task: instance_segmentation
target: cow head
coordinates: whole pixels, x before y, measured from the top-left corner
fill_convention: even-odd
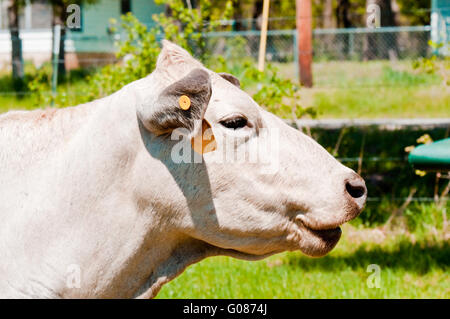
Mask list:
[[[356,217],[361,211],[365,203],[367,190],[363,179],[352,170],[342,165],[314,140],[288,125],[272,114],[264,110],[247,94],[239,88],[239,81],[231,75],[215,73],[207,69],[181,48],[169,42],[165,41],[154,72],[142,83],[142,102],[137,105],[137,115],[150,159],[162,162],[170,176],[157,184],[148,179],[157,190],[159,197],[152,196],[153,205],[171,216],[171,221],[181,233],[223,250],[224,254],[251,259],[287,250],[300,250],[309,256],[321,256],[329,252],[337,243],[341,234],[340,225]]]

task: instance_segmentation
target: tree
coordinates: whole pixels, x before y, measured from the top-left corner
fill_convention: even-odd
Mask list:
[[[59,25],[61,26],[61,34],[59,47],[59,51],[58,72],[60,76],[64,77],[66,72],[65,63],[65,48],[66,28],[65,23],[67,19],[67,6],[71,4],[79,5],[80,6],[84,4],[92,4],[98,2],[98,0],[49,0],[52,7],[52,29],[54,32],[54,26]]]
[[[376,0],[375,3],[376,3],[380,6],[381,12],[381,26],[395,26],[396,24],[396,20],[395,13],[392,9],[392,0]]]
[[[334,23],[333,10],[333,0],[325,0],[324,3],[322,18],[323,19],[322,24],[323,28],[328,29],[335,27]]]
[[[379,59],[383,59],[395,57],[398,55],[397,42],[397,38],[395,33],[384,35],[386,34],[369,34],[366,35],[364,42],[364,60]],[[392,8],[391,0],[367,0],[366,8],[367,7],[372,4],[378,5],[380,9],[380,25],[383,27],[392,26],[396,26],[395,14]]]
[[[11,57],[13,78],[16,85],[21,83],[24,75],[23,59],[22,52],[22,43],[20,38],[19,29],[19,8],[24,4],[23,1],[17,0],[10,0],[8,4],[7,13],[8,11],[8,24],[10,32],[12,48],[12,53]]]
[[[338,4],[336,9],[336,13],[337,23],[338,28],[349,28],[353,26],[353,24],[351,20],[350,19],[349,12],[350,14],[351,5],[350,0],[338,0]]]
[[[64,77],[66,72],[65,63],[65,38],[66,34],[65,23],[67,17],[66,12],[66,6],[68,1],[62,0],[52,0],[50,1],[52,8],[52,29],[54,33],[55,25],[61,25],[61,33],[59,47],[59,49],[58,72],[60,76]],[[56,36],[53,34],[53,40]]]
[[[431,0],[396,0],[400,8],[400,12],[404,17],[408,19],[410,24],[415,25],[430,25],[430,16]]]
[[[210,32],[216,31],[221,29],[223,21],[227,21],[232,17],[233,11],[232,0],[221,1],[215,6],[215,2],[208,0],[188,1],[178,0],[155,0],[155,4],[164,5],[169,8],[166,12],[158,15],[153,15],[153,19],[164,31],[164,37],[179,44],[203,61],[207,61],[212,52],[208,47],[208,39],[205,35]]]

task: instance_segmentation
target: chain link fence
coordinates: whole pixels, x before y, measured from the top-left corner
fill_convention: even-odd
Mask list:
[[[392,59],[413,59],[427,56],[432,52],[428,44],[431,28],[427,25],[417,27],[383,27],[374,29],[368,28],[334,29],[316,29],[313,33],[313,54],[315,60],[355,60],[353,61]],[[237,51],[245,56],[251,56],[256,59],[258,55],[260,31],[239,31],[237,32],[217,32],[208,34],[209,51],[226,57],[235,56]],[[294,62],[298,56],[297,39],[297,30],[270,30],[268,33],[266,59],[275,62]]]
[[[429,56],[432,51],[428,44],[431,34],[431,26],[416,26],[412,27],[353,28],[345,29],[314,29],[313,34],[313,53],[315,61],[350,60],[350,61],[412,59]],[[120,34],[99,37],[91,36],[84,36],[69,33],[66,38],[66,53],[77,55],[79,67],[93,65],[102,65],[113,62],[114,51],[116,50],[115,41],[120,40]],[[260,31],[256,30],[248,31],[235,31],[213,32],[206,35],[209,52],[227,57],[233,57],[237,58],[250,57],[257,59],[258,55],[260,38]],[[267,39],[266,60],[273,62],[295,62],[298,57],[297,34],[296,30],[269,30]],[[21,33],[25,58],[38,61],[42,61],[50,58],[51,44],[51,31],[45,30],[41,32]],[[4,60],[0,65],[8,66],[9,62],[11,46],[11,40],[8,32],[4,31],[0,33],[0,58]]]

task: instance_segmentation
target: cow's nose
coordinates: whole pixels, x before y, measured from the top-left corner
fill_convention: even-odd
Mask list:
[[[346,192],[350,195],[353,200],[358,206],[359,209],[361,210],[364,206],[366,200],[367,194],[367,189],[364,181],[360,176],[356,174],[352,174],[352,176],[346,180],[345,185]]]

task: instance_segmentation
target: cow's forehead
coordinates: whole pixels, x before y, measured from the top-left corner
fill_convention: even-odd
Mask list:
[[[256,102],[245,92],[217,74],[211,75],[212,81],[212,93],[209,105],[207,111],[207,115],[212,116],[217,120],[233,113],[240,113],[244,115],[249,119],[253,119],[255,120],[260,117],[260,108]]]

